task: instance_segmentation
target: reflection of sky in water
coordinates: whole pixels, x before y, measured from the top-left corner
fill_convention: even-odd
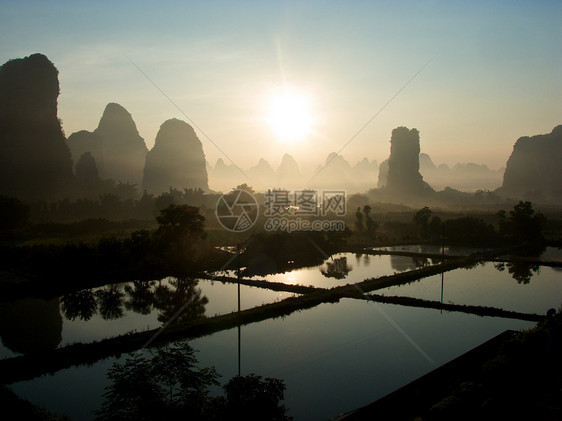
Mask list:
[[[374,256],[366,254],[343,253],[339,253],[334,255],[327,259],[322,265],[297,269],[287,272],[254,277],[254,279],[264,279],[273,282],[279,282],[294,285],[312,286],[320,288],[330,288],[347,284],[361,282],[368,278],[378,277],[416,269],[420,267],[422,262],[427,262],[424,264],[430,264],[432,260],[417,260],[411,257],[403,256],[394,256],[386,255]],[[346,259],[348,265],[351,269],[345,277],[341,279],[325,276],[320,272],[327,269],[327,262],[333,262],[337,259],[341,259],[342,257]],[[229,276],[236,277],[236,271],[224,271]]]
[[[528,284],[518,283],[509,272],[507,268],[503,271],[499,271],[495,268],[494,263],[487,262],[472,269],[458,269],[444,273],[444,302],[448,303],[498,307],[507,310],[530,313],[545,314],[549,308],[560,308],[562,298],[562,280],[558,272],[549,267],[540,267],[538,271],[534,272]],[[441,275],[435,275],[406,285],[387,287],[373,292],[390,296],[396,295],[412,297],[435,301],[439,301],[441,296]]]
[[[104,320],[98,312],[87,321],[77,318],[71,321],[62,315],[62,340],[58,346],[79,342],[89,342],[119,335],[135,330],[140,331],[157,328],[162,325],[157,319],[159,310],[153,308],[149,314],[145,315],[130,311],[123,307],[123,317],[111,320]],[[201,296],[205,296],[209,301],[205,306],[205,316],[210,317],[231,312],[237,310],[237,284],[205,280],[200,280],[196,288],[201,289]],[[241,285],[241,310],[284,299],[295,294],[275,291]],[[12,357],[18,354],[0,344],[0,358]],[[122,292],[126,285],[131,283],[122,283],[114,286]],[[174,289],[169,283],[169,279],[163,279],[162,284]],[[14,314],[13,317],[25,317],[25,314]],[[20,332],[21,336],[27,332]],[[58,309],[62,314],[59,304]],[[95,291],[104,288],[96,288]]]
[[[554,247],[546,247],[546,249],[540,256],[541,260],[550,261],[557,261],[562,262],[562,248]]]
[[[417,253],[438,254],[442,254],[442,247],[438,245],[424,244],[420,245],[402,245],[398,246],[376,247],[372,248],[373,250],[382,251],[389,251],[402,252]],[[473,248],[453,246],[445,246],[444,251],[446,255],[459,256],[467,256],[473,253],[491,250],[493,248]]]
[[[533,323],[514,320],[443,312],[436,310],[412,308],[348,299],[343,299],[337,304],[324,304],[280,318],[272,319],[241,327],[242,375],[253,373],[266,377],[283,378],[286,384],[285,403],[296,420],[324,420],[368,403],[413,380],[434,368],[388,322],[375,307],[380,306],[439,366],[507,329],[529,328]],[[115,359],[111,358],[89,366],[81,366],[61,371],[53,375],[11,385],[15,392],[51,409],[78,419],[92,419],[91,411],[101,406],[103,389],[106,384],[105,373]],[[222,376],[220,381],[224,383],[237,373],[237,329],[231,329],[190,341],[191,346],[198,350],[196,354],[200,366],[214,366]]]

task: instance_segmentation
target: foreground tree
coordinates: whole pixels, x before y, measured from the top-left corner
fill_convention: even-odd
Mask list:
[[[206,236],[204,229],[204,222],[205,218],[199,213],[199,208],[188,205],[177,205],[173,204],[160,211],[158,218],[159,227],[155,233],[156,245],[160,251],[162,262],[179,274],[187,273],[194,268],[196,252],[196,244],[199,240],[203,240]]]
[[[286,421],[293,419],[286,415],[287,408],[280,404],[284,397],[285,386],[282,380],[273,378],[266,378],[262,380],[261,376],[251,374],[247,376],[237,376],[232,378],[224,387],[226,394],[226,401],[221,414],[221,419],[241,419],[249,421],[259,421],[263,420],[280,421]]]
[[[502,209],[496,214],[499,219],[499,231],[501,235],[515,239],[517,241],[535,241],[542,238],[542,231],[546,223],[546,219],[543,214],[534,210],[531,202],[525,201],[520,201],[509,213],[509,218],[507,218],[507,213]]]
[[[139,351],[132,354],[122,363],[114,363],[107,375],[111,382],[106,388],[105,399],[100,410],[95,411],[98,420],[163,420],[174,419],[205,420],[212,421],[228,419],[287,421],[293,419],[286,415],[286,408],[280,403],[284,397],[285,386],[283,380],[272,378],[263,379],[253,373],[247,376],[236,376],[223,386],[226,396],[210,397],[209,388],[214,385],[218,385],[218,374],[214,367],[198,368],[195,352],[186,341],[165,346],[152,351]]]
[[[413,222],[420,227],[420,232],[421,230],[422,237],[429,238],[429,222],[432,212],[429,207],[425,206],[414,214],[413,218]]]
[[[186,237],[190,239],[195,239],[204,238],[204,217],[199,214],[199,208],[194,206],[186,205],[177,205],[173,204],[160,211],[160,215],[156,218],[159,224],[157,234],[164,238],[172,241]]]
[[[482,245],[490,246],[496,243],[497,239],[497,234],[491,224],[487,224],[481,219],[469,216],[466,217],[458,218],[445,221],[443,225],[447,237],[447,241],[454,244],[475,246]]]
[[[214,368],[197,368],[193,349],[185,342],[161,348],[149,353],[136,352],[126,359],[124,363],[114,363],[108,374],[111,384],[106,388],[105,399],[101,409],[95,412],[98,420],[148,420],[171,419],[180,416],[191,419],[206,419],[205,414],[209,410],[210,402],[208,387],[217,383],[218,374]]]

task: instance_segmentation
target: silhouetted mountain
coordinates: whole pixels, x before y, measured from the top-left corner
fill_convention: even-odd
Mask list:
[[[74,168],[84,153],[89,153],[96,162],[96,167],[99,162],[103,161],[103,156],[102,152],[101,141],[95,133],[85,130],[81,130],[70,135],[67,142],[71,154],[74,166]]]
[[[59,93],[58,71],[54,65],[42,54],[34,54],[26,58],[11,60],[0,67],[0,193],[26,199],[51,199],[67,195],[73,181],[72,163],[70,155],[57,113],[57,100]]]
[[[248,172],[249,174],[247,175],[255,175],[261,177],[273,177],[275,173],[273,169],[269,163],[265,160],[265,159],[261,158],[256,166],[250,168]]]
[[[222,158],[218,158],[214,167],[208,173],[210,188],[214,190],[226,192],[247,181],[246,181],[243,173],[233,164],[227,165]]]
[[[387,183],[388,173],[388,169],[389,165],[388,163],[388,159],[387,159],[383,161],[382,161],[379,167],[379,172],[377,186],[378,189],[385,187]]]
[[[312,187],[320,189],[339,188],[343,188],[344,185],[348,187],[351,176],[351,165],[340,155],[333,152],[327,156],[323,165],[319,165],[315,171],[315,176],[312,181],[311,186]]]
[[[374,187],[377,179],[377,170],[378,166],[376,161],[370,162],[365,158],[352,167],[349,162],[340,155],[335,153],[330,153],[327,157],[323,166],[318,167],[315,172],[315,176],[309,186],[318,189],[343,189],[350,193],[355,192],[365,192]]]
[[[177,119],[171,119],[162,124],[156,138],[154,147],[146,154],[146,163],[144,168],[143,189],[151,193],[160,193],[166,191],[171,187],[181,190],[185,188],[200,188],[204,190],[209,190],[205,157],[201,142],[192,127],[185,122]]]
[[[562,198],[562,124],[553,129],[550,134],[537,135],[530,137],[526,136],[518,139],[515,144],[512,153],[507,162],[502,187],[497,191],[501,194],[531,200],[554,200]]]
[[[92,156],[90,152],[86,152],[82,154],[75,167],[76,180],[81,190],[90,190],[100,181],[97,166],[95,160]]]
[[[410,130],[405,127],[398,127],[392,131],[391,142],[391,150],[388,164],[389,164],[387,187],[391,191],[399,193],[418,193],[424,189],[423,178],[419,172],[419,162],[420,146],[419,133],[417,129]]]
[[[417,129],[409,129],[405,127],[398,127],[392,131],[391,142],[391,149],[388,161],[388,172],[385,189],[386,193],[401,198],[411,198],[411,196],[422,196],[434,190],[428,184],[423,181],[423,178],[419,171],[419,164],[420,144],[419,133]]]
[[[378,169],[378,164],[376,160],[369,162],[368,158],[364,157],[363,159],[356,164],[352,169],[358,172],[358,174],[371,176],[373,174],[377,175]]]
[[[435,171],[436,167],[429,155],[425,153],[420,153],[419,156],[419,161],[420,173],[424,174],[424,172],[429,171]]]
[[[292,188],[296,187],[298,188],[303,185],[304,180],[302,180],[298,164],[292,156],[288,154],[284,154],[280,165],[277,170],[277,180],[279,184],[274,187],[288,188]]]
[[[285,154],[280,165],[275,171],[265,159],[260,158],[258,164],[245,171],[246,177],[235,165],[226,165],[220,157],[214,167],[208,166],[209,181],[211,188],[225,192],[242,183],[246,183],[259,192],[263,192],[268,189],[277,188],[300,189],[304,188],[321,189],[345,189],[348,193],[361,192],[366,192],[376,184],[378,167],[377,160],[369,161],[366,157],[353,166],[341,156],[331,152],[325,160],[324,165],[320,165],[312,172],[301,173],[297,162],[291,155]]]
[[[115,103],[108,103],[97,128],[93,133],[86,131],[80,131],[69,136],[68,143],[75,163],[86,152],[90,152],[96,162],[101,178],[139,185],[140,187],[147,150],[144,140],[139,134],[131,115],[125,108]]]
[[[248,177],[251,181],[253,188],[257,191],[264,191],[273,187],[276,176],[275,172],[271,166],[267,161],[261,158],[256,166],[250,168],[247,173]]]
[[[454,190],[467,191],[471,192],[481,190],[494,190],[500,185],[503,170],[491,170],[485,165],[481,165],[473,163],[458,163],[451,168],[446,164],[441,164],[436,166],[429,155],[424,153],[419,153],[419,171],[426,183],[430,185],[436,190],[446,189],[448,187]],[[388,166],[386,161],[381,164],[379,174],[378,188],[385,186],[388,173]]]
[[[422,202],[427,203],[434,195],[434,190],[424,181],[422,176],[419,171],[420,165],[420,144],[419,133],[417,129],[409,129],[403,126],[393,129],[390,142],[391,146],[389,159],[382,162],[379,167],[379,178],[377,186],[379,188],[370,190],[369,194],[373,199],[386,201],[394,203],[396,202],[413,204]]]

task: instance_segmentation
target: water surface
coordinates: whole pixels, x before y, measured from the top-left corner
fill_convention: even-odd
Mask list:
[[[0,319],[1,333],[0,358],[5,358],[44,349],[50,349],[78,342],[90,342],[135,331],[141,331],[160,327],[176,313],[185,303],[189,303],[180,317],[180,321],[204,316],[211,317],[216,315],[229,313],[237,310],[237,285],[204,279],[179,279],[169,277],[158,281],[120,283],[97,288],[84,290],[53,299],[25,298],[6,303],[0,303]],[[284,299],[296,294],[240,285],[241,310]]]
[[[404,296],[436,301],[440,301],[443,291],[443,301],[447,303],[481,306],[491,306],[507,310],[544,315],[549,308],[559,308],[562,303],[562,279],[560,272],[550,267],[525,264],[510,264],[485,262],[471,269],[457,269],[447,272],[442,276],[436,275],[404,285],[385,288],[375,291],[378,294]]]
[[[335,304],[326,304],[282,318],[274,319],[243,326],[241,332],[241,348],[242,374],[255,373],[264,376],[284,379],[286,386],[285,403],[296,420],[323,420],[366,404],[409,382],[505,330],[531,327],[532,323],[514,320],[476,316],[459,313],[441,313],[437,310],[410,308],[348,299]],[[115,359],[109,359],[87,367],[75,367],[61,371],[53,375],[11,385],[16,393],[53,410],[81,419],[92,419],[90,412],[101,405],[106,371]],[[191,346],[198,350],[197,356],[200,366],[215,366],[225,382],[237,373],[237,329],[231,329],[191,341]],[[428,356],[429,360],[412,346],[409,341],[390,324],[382,312],[395,321]]]

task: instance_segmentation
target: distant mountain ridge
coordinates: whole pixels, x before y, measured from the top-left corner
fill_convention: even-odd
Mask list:
[[[504,169],[494,170],[489,169],[486,165],[473,163],[458,163],[451,167],[446,164],[441,164],[437,166],[433,163],[429,155],[420,152],[420,172],[424,178],[434,189],[439,190],[449,187],[459,190],[465,191],[490,190],[495,190],[501,185]]]
[[[251,186],[257,191],[262,191],[275,188],[300,189],[304,188],[325,189],[346,189],[350,192],[364,192],[376,184],[378,166],[376,160],[370,161],[365,157],[353,166],[340,155],[331,152],[326,158],[323,165],[318,165],[314,171],[303,172],[294,157],[289,154],[285,154],[276,170],[266,159],[260,158],[255,166],[251,166],[248,170],[236,168],[234,164],[227,165],[222,158],[219,158],[214,166],[207,164],[210,188],[217,191],[227,191],[241,184],[246,183]]]

